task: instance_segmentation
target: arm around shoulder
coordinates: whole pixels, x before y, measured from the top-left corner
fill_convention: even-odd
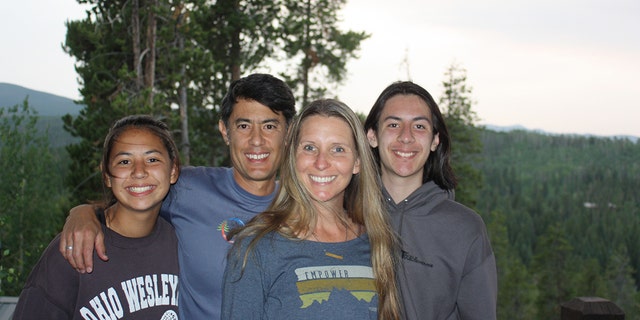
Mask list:
[[[104,236],[101,225],[96,216],[94,207],[90,205],[84,204],[75,207],[71,209],[61,233],[59,248],[60,252],[74,269],[81,273],[92,272],[93,268],[93,252],[94,248],[101,259],[105,261],[108,260],[104,243]]]

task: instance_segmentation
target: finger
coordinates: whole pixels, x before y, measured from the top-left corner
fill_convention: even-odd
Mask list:
[[[87,248],[84,244],[84,238],[80,235],[76,235],[74,238],[74,248],[72,254],[72,259],[74,260],[74,264],[76,268],[80,273],[84,273],[88,272],[86,266],[86,262],[84,258],[84,251],[88,249],[90,252],[92,249],[91,247]]]
[[[109,259],[107,255],[106,248],[104,241],[104,234],[101,232],[97,234],[95,244],[95,249],[98,256],[101,260],[106,261]]]
[[[74,269],[78,270],[78,268],[74,258],[73,257],[73,234],[63,229],[60,237],[59,250],[63,256],[69,263]]]

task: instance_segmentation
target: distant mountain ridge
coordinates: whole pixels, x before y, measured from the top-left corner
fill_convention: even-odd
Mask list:
[[[38,123],[37,127],[40,132],[47,135],[51,146],[55,148],[61,148],[71,143],[79,142],[79,138],[74,138],[64,128],[62,117],[67,114],[74,116],[78,115],[83,106],[77,104],[71,99],[48,93],[26,88],[21,86],[5,83],[0,83],[0,108],[8,108],[17,105],[21,106],[27,97],[29,106],[37,112],[38,119]]]
[[[579,136],[583,136],[601,138],[627,139],[633,142],[637,142],[640,137],[628,135],[620,135],[606,136],[590,134],[586,134],[552,133],[539,129],[533,129],[527,128],[521,125],[503,126],[484,124],[484,128],[491,131],[500,132],[523,131],[527,131],[546,135]]]
[[[37,111],[39,116],[57,116],[61,117],[67,114],[78,115],[83,106],[77,104],[71,99],[52,94],[39,91],[8,83],[0,83],[0,107],[11,107],[17,105],[22,105],[25,98],[28,98],[29,105]]]
[[[0,107],[9,107],[17,104],[21,105],[27,96],[29,103],[38,113],[38,115],[44,118],[53,117],[61,117],[67,114],[74,116],[78,115],[80,110],[85,106],[77,104],[71,99],[48,93],[27,88],[12,84],[0,82]],[[530,129],[520,125],[506,126],[501,126],[486,124],[483,126],[488,130],[499,132],[507,132],[519,130],[551,135],[573,135],[571,134],[563,134],[551,133],[538,129]],[[581,136],[591,136],[601,138],[613,138],[628,139],[636,143],[640,137],[623,135],[613,136],[601,136],[585,134]],[[579,137],[582,134],[574,134]]]

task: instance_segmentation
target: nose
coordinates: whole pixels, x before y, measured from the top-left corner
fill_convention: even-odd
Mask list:
[[[327,154],[326,156],[325,152],[319,152],[316,157],[314,164],[315,167],[319,170],[323,170],[329,167],[329,163],[327,159]]]
[[[403,126],[397,140],[403,143],[410,143],[414,141],[414,138],[410,126]]]
[[[138,161],[133,165],[132,177],[138,179],[143,178],[147,176],[146,166],[144,162]]]
[[[259,146],[263,144],[264,140],[264,139],[261,128],[258,126],[254,126],[251,130],[249,139],[249,143],[253,146]]]

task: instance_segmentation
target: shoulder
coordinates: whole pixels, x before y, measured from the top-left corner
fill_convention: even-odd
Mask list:
[[[485,224],[482,218],[478,213],[464,205],[451,199],[448,199],[441,202],[435,209],[447,215],[451,222],[455,224],[457,228],[465,229],[474,233],[484,233],[486,228]]]
[[[207,192],[212,189],[221,188],[228,188],[228,186],[233,180],[233,172],[231,168],[221,167],[197,167],[187,166],[185,167],[181,167],[181,171],[177,183],[171,187],[172,192],[190,192],[194,191],[203,192]]]
[[[205,177],[222,177],[227,175],[232,174],[232,169],[227,167],[215,167],[193,166],[186,166],[180,168],[180,179],[184,178],[189,179],[201,179]]]
[[[47,281],[46,279],[57,279],[61,281],[54,283],[65,283],[65,285],[73,286],[77,281],[79,273],[69,266],[68,262],[64,258],[58,250],[60,239],[60,233],[48,244],[37,263],[33,268],[28,280],[26,286],[32,285],[41,281]],[[51,278],[50,277],[55,275],[55,277]]]
[[[235,241],[231,250],[232,254],[236,254],[245,255],[248,251],[248,254],[262,260],[269,260],[276,259],[293,251],[299,242],[295,240],[285,238],[277,232],[270,232],[260,238],[253,235],[241,237]]]

